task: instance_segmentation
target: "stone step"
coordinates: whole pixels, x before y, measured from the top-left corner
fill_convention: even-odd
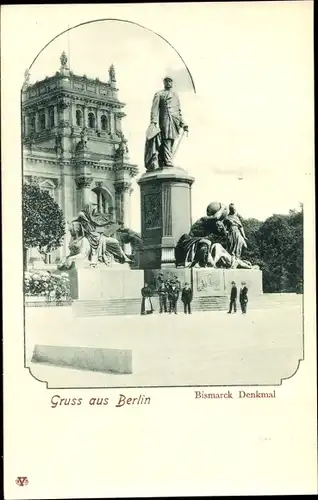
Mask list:
[[[126,299],[89,300],[82,300],[74,301],[73,306],[74,315],[80,317],[87,317],[115,315],[131,315],[140,314],[141,299],[131,299]],[[268,309],[283,306],[296,306],[302,304],[302,296],[294,294],[265,294],[260,296],[250,297],[248,305],[248,309]],[[226,311],[229,305],[229,301],[228,297],[222,296],[215,296],[211,297],[195,297],[191,303],[192,311]],[[155,312],[159,312],[159,302],[158,297],[153,297],[152,302]],[[179,299],[178,304],[178,311],[182,310],[183,304]],[[239,301],[237,305],[239,310]]]
[[[106,299],[108,300],[74,301],[73,306],[74,315],[79,317],[88,316],[122,315],[140,314],[141,303],[141,299]],[[202,298],[195,298],[192,303],[192,311],[205,311],[222,310],[226,309],[228,305],[228,301],[226,297],[206,297]],[[153,297],[152,302],[155,312],[159,311],[159,301],[157,297]],[[182,308],[183,306],[182,302],[178,300],[178,309]]]

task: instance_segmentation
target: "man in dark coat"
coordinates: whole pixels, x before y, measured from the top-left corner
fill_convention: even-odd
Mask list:
[[[151,299],[152,293],[151,289],[146,282],[144,286],[141,290],[142,299],[141,304],[141,315],[152,314],[153,312],[153,308]]]
[[[240,290],[240,294],[239,297],[242,314],[246,314],[248,299],[248,289],[245,282],[242,282],[242,286]]]
[[[158,288],[159,304],[160,309],[159,312],[160,313],[164,312],[167,313],[167,302],[168,292],[166,284],[164,281],[160,281],[159,284]]]
[[[235,283],[233,280],[232,285],[230,297],[230,304],[228,314],[230,314],[232,313],[232,309],[234,309],[234,313],[236,313],[236,308],[237,292],[237,288]]]
[[[191,314],[191,302],[193,297],[192,290],[187,282],[185,285],[182,291],[181,299],[184,305],[184,313],[187,314],[187,313]]]
[[[169,313],[175,312],[173,313],[177,314],[177,303],[179,296],[179,287],[176,281],[172,281],[169,283],[168,290],[169,309]]]

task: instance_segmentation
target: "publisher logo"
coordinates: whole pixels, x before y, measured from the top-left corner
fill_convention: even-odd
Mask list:
[[[28,485],[29,482],[27,477],[17,477],[16,481],[15,481],[17,485],[21,486],[25,486]]]

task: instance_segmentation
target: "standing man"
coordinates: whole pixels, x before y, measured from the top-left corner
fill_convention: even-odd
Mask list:
[[[171,77],[167,76],[164,80],[164,89],[157,92],[154,96],[151,111],[151,123],[148,131],[145,150],[145,166],[147,170],[154,170],[158,165],[160,169],[167,167],[173,167],[172,159],[175,142],[179,135],[181,128],[188,132],[188,127],[183,120],[180,105],[179,97],[172,89],[173,85],[173,81]]]
[[[232,309],[234,309],[234,313],[236,313],[237,308],[236,307],[237,293],[237,289],[236,285],[234,281],[232,281],[232,285],[230,297],[230,304],[228,314],[230,314],[232,313]]]
[[[191,303],[193,296],[191,288],[190,288],[188,283],[185,283],[185,285],[182,291],[181,299],[184,305],[184,313],[187,314],[187,313],[191,314]]]
[[[173,313],[177,314],[177,303],[179,296],[179,288],[176,282],[172,281],[169,285],[168,290],[169,309],[169,313],[175,312]]]
[[[159,284],[158,288],[159,304],[160,308],[159,313],[165,312],[166,314],[167,312],[167,299],[168,293],[166,284],[164,281],[160,281]]]
[[[242,286],[240,290],[240,295],[239,297],[242,314],[246,314],[248,299],[248,289],[245,282],[242,282]]]

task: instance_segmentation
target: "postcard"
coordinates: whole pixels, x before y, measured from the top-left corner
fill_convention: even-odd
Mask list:
[[[6,500],[21,499],[300,494],[317,493],[315,281],[313,1],[295,2],[236,2],[88,5],[23,5],[2,7],[2,136],[4,367],[4,481]]]

